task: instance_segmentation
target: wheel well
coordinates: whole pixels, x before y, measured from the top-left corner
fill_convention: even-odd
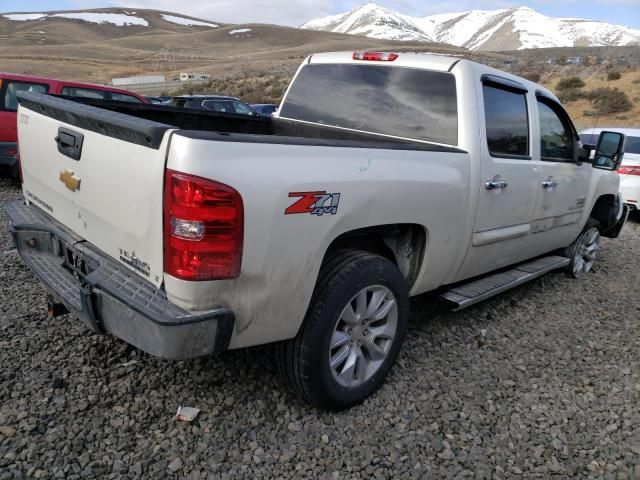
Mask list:
[[[415,224],[390,224],[363,228],[347,232],[334,239],[326,251],[323,262],[327,260],[335,252],[342,249],[349,248],[362,250],[382,256],[395,264],[404,276],[410,289],[418,276],[424,256],[426,245],[426,232],[423,226]]]
[[[601,232],[606,231],[613,227],[616,222],[616,214],[618,210],[616,203],[620,201],[615,195],[607,194],[599,197],[595,203],[590,215],[590,217],[598,221],[599,223],[599,228]]]

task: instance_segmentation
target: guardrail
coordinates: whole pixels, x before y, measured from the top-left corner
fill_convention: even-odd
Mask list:
[[[165,92],[170,93],[176,89],[190,85],[196,86],[208,83],[205,81],[184,81],[176,80],[174,81],[139,84],[119,85],[115,86],[108,84],[109,86],[130,91],[144,95],[158,95]]]

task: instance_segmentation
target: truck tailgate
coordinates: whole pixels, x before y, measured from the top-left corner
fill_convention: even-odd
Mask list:
[[[157,286],[161,285],[163,274],[163,183],[166,155],[173,127],[105,110],[42,94],[22,93],[18,115],[18,129],[25,201],[37,206],[87,241]]]

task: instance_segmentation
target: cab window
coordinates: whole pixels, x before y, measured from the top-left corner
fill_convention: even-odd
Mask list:
[[[491,84],[484,84],[483,89],[486,129],[488,146],[490,154],[495,157],[520,158],[529,159],[529,126],[526,93],[505,88]]]
[[[548,161],[565,161],[569,162],[573,161],[575,146],[574,132],[571,127],[568,119],[560,107],[550,100],[538,98],[538,106],[540,129],[540,137],[541,159]]]
[[[81,98],[96,99],[105,99],[106,95],[104,91],[97,90],[85,88],[73,87],[64,87],[61,92],[61,95],[65,96]]]
[[[240,102],[234,102],[234,105],[236,113],[241,114],[249,115],[253,115],[254,113],[250,108]]]
[[[27,82],[15,81],[5,81],[2,97],[2,101],[1,110],[16,111],[18,106],[17,92],[23,91],[41,93],[48,93],[48,86],[46,85]]]
[[[218,112],[231,113],[235,113],[235,110],[233,102],[228,100],[205,100],[202,104],[203,108],[207,110]]]
[[[112,92],[110,92],[111,99],[115,101],[133,103],[142,103],[139,99],[133,96],[129,95]]]

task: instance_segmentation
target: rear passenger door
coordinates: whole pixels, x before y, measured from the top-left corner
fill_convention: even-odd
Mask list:
[[[539,135],[539,141],[534,150],[534,157],[537,194],[535,216],[532,226],[532,235],[529,247],[536,255],[567,246],[575,239],[579,232],[580,224],[586,201],[592,168],[589,163],[577,164],[578,139],[576,131],[564,109],[555,100],[539,93],[536,97],[536,113]]]
[[[526,86],[517,82],[492,75],[482,75],[480,88],[480,102],[481,148],[479,198],[471,247],[458,277],[462,279],[476,276],[512,264],[530,257],[525,248],[534,216],[537,188],[532,162],[531,138],[532,134],[531,107]]]

